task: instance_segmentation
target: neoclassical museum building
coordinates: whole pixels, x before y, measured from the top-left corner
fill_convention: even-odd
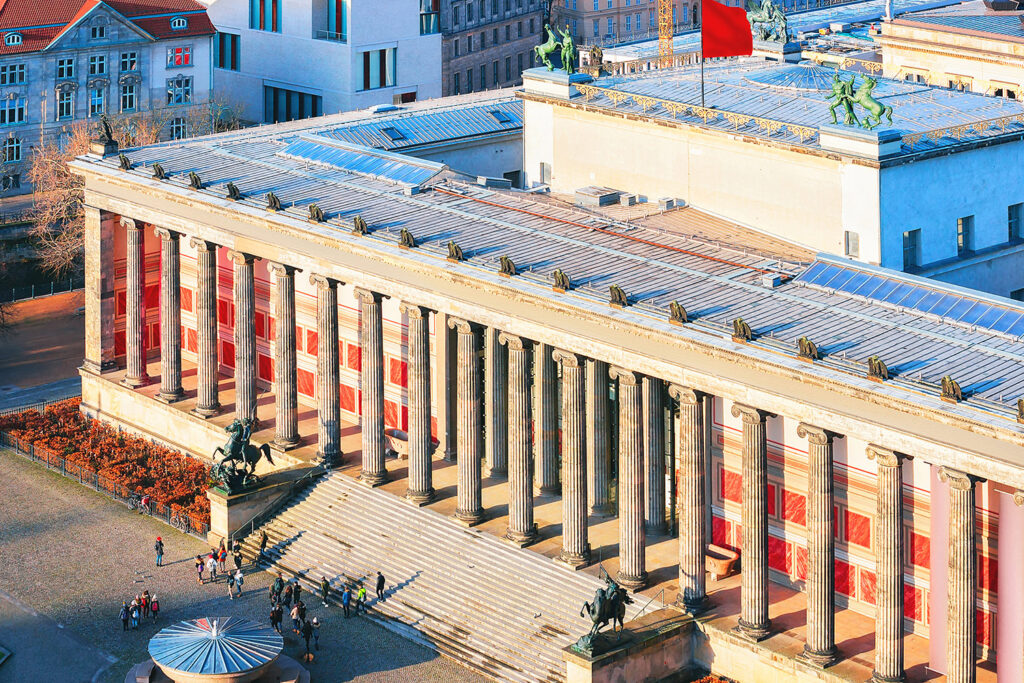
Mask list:
[[[1024,307],[1018,302],[804,249],[687,207],[640,213],[580,207],[549,195],[509,189],[501,181],[464,175],[445,165],[353,144],[313,121],[120,151],[107,143],[72,164],[86,182],[86,356],[82,367],[83,411],[206,458],[233,417],[260,416],[255,441],[272,444],[277,467],[317,462],[386,495],[404,496],[419,515],[443,509],[454,524],[482,529],[526,556],[554,558],[565,575],[598,577],[598,564],[641,597],[690,613],[705,644],[693,650],[704,667],[741,680],[984,680],[1022,681],[1024,659]],[[705,573],[707,546],[739,554],[739,575],[723,578]],[[409,458],[397,469],[384,444],[387,429],[406,432]],[[551,641],[560,649],[580,634],[564,633]]]

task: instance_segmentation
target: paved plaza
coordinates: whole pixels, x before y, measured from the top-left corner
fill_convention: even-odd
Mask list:
[[[0,683],[31,681],[90,681],[120,683],[131,665],[145,658],[149,638],[161,627],[180,619],[225,615],[244,616],[264,623],[268,622],[270,574],[247,567],[243,596],[229,601],[225,583],[197,585],[193,564],[195,555],[209,549],[199,540],[182,534],[153,519],[130,512],[126,507],[7,451],[0,451],[0,608],[0,646],[13,654],[0,668]],[[484,681],[463,667],[362,617],[344,620],[338,607],[324,608],[312,596],[306,601],[310,615],[322,620],[321,649],[309,667],[313,681]],[[118,615],[121,601],[147,589],[159,597],[162,609],[158,623],[150,620],[134,632],[123,633]],[[285,631],[285,652],[298,660],[304,650],[299,637]],[[155,568],[152,547],[158,534],[166,543],[165,567]]]

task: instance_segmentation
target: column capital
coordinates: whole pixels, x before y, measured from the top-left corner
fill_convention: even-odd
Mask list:
[[[475,324],[462,318],[454,317],[448,317],[448,327],[457,330],[459,334],[472,334]]]
[[[765,422],[767,418],[776,416],[773,413],[760,409],[755,408],[744,404],[734,403],[731,408],[731,414],[735,417],[742,417],[744,424],[756,424]]]
[[[159,237],[164,241],[176,241],[180,239],[181,233],[173,231],[167,228],[157,227],[154,230],[154,234]]]
[[[509,349],[518,351],[527,350],[532,347],[532,342],[529,340],[522,337],[505,332],[501,332],[498,337],[499,343],[506,345]]]
[[[202,252],[214,251],[219,248],[219,244],[194,236],[190,238],[189,242],[192,247]]]
[[[810,443],[817,445],[831,445],[835,437],[840,436],[826,429],[805,423],[799,423],[797,429],[797,433],[800,438],[807,438]]]
[[[951,488],[958,490],[971,490],[976,483],[985,481],[985,479],[971,474],[949,468],[944,466],[940,466],[939,473],[941,481],[949,484]]]
[[[319,274],[314,273],[309,276],[310,285],[314,285],[319,289],[336,289],[340,282],[332,278]]]
[[[691,388],[671,383],[668,387],[668,392],[670,397],[675,399],[682,404],[693,405],[701,402],[707,394]]]
[[[380,303],[383,298],[390,298],[385,295],[365,288],[357,287],[354,290],[354,295],[360,302],[369,304],[374,303]]]
[[[227,258],[236,265],[252,265],[258,257],[251,254],[246,253],[231,249],[227,251]]]
[[[911,460],[913,459],[909,456],[875,444],[869,444],[866,448],[866,452],[868,459],[877,461],[880,467],[888,467],[893,468],[901,466],[903,460]]]
[[[552,352],[552,356],[555,362],[560,363],[563,367],[576,368],[585,366],[586,357],[582,355],[560,349],[556,349]]]
[[[404,313],[409,319],[424,319],[428,318],[433,309],[407,302],[401,302],[399,305],[400,312]]]
[[[613,366],[609,368],[609,375],[611,379],[618,379],[619,381],[627,386],[636,386],[640,384],[641,377],[640,373],[634,372],[618,366]]]
[[[119,222],[122,227],[128,230],[140,230],[141,228],[135,220],[130,218],[124,217],[122,216]]]
[[[1016,490],[1013,494],[1013,500],[1016,506],[1024,506],[1024,490]]]
[[[272,261],[268,261],[267,264],[268,270],[279,277],[288,276],[293,276],[295,272],[302,270],[299,268],[289,265]]]

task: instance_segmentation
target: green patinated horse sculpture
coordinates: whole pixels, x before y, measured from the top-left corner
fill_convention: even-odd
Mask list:
[[[544,28],[547,34],[547,39],[545,43],[534,47],[535,53],[538,59],[546,66],[548,71],[554,71],[554,66],[549,58],[551,54],[557,52],[561,52],[562,48],[561,42],[557,38],[557,33],[551,29],[550,24],[545,24]]]
[[[861,105],[867,113],[861,122],[861,126],[869,130],[879,125],[883,116],[887,119],[888,123],[892,124],[892,114],[893,110],[891,106],[885,105],[872,96],[872,92],[877,84],[876,80],[867,75],[852,97],[852,101]]]

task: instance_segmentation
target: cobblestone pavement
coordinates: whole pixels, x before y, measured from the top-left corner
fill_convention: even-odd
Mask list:
[[[173,620],[233,614],[268,623],[270,574],[247,565],[243,596],[229,601],[225,583],[197,585],[193,563],[195,555],[209,549],[202,541],[180,533],[151,518],[138,515],[102,495],[5,450],[0,451],[0,647],[12,651],[12,658],[0,668],[0,683],[29,680],[122,682],[131,665],[146,658],[149,637]],[[338,607],[325,608],[310,595],[309,614],[322,620],[321,647],[309,667],[313,681],[408,681],[481,682],[486,679],[362,617],[344,620]],[[123,633],[118,614],[121,602],[146,589],[159,596],[162,608],[158,622],[148,621],[136,631]],[[296,635],[285,631],[285,652],[298,659],[305,649]],[[152,547],[156,537],[162,535],[166,547],[163,567],[155,567]],[[31,660],[39,675],[27,680],[22,673],[25,660]]]

